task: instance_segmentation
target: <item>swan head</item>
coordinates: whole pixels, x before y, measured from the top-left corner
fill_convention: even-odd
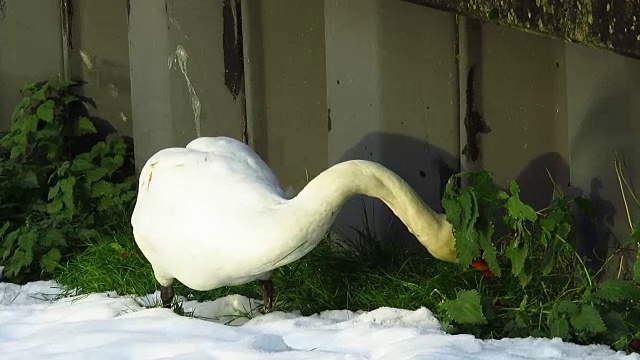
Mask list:
[[[453,263],[457,263],[456,239],[455,239],[452,225],[446,220],[446,216],[443,214],[436,214],[436,218],[439,225],[434,229],[429,228],[415,234],[418,239],[436,259]]]

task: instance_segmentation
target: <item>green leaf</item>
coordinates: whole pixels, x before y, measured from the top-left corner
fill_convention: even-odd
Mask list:
[[[561,318],[556,318],[551,321],[550,332],[552,337],[558,337],[567,340],[569,337],[569,322],[565,318],[559,317]]]
[[[91,190],[91,197],[96,198],[96,197],[105,196],[112,196],[113,194],[114,189],[113,184],[110,183],[102,180],[93,184]]]
[[[634,267],[634,281],[638,283],[640,283],[640,256],[638,256],[635,262]]]
[[[76,96],[72,95],[66,95],[63,100],[65,104],[70,104],[68,103],[74,102],[80,99]]]
[[[58,183],[49,189],[48,196],[47,200],[51,200],[54,198],[59,194],[60,190],[60,182],[58,182]]]
[[[463,192],[457,197],[461,210],[459,226],[454,226],[454,234],[456,238],[456,246],[458,262],[460,266],[464,268],[468,267],[471,262],[479,256],[478,238],[478,234],[475,228],[476,221],[478,217],[478,208],[475,196],[470,192]]]
[[[519,188],[518,184],[512,180],[510,188],[512,195],[507,202],[507,208],[511,217],[520,220],[524,220],[533,222],[537,219],[537,215],[534,209],[527,205],[522,202],[519,197]]]
[[[64,204],[60,198],[57,198],[47,204],[47,212],[52,215],[54,215],[58,213],[62,210]]]
[[[33,93],[32,98],[36,100],[43,101],[45,101],[46,98],[45,93],[47,89],[48,88],[43,87]]]
[[[54,228],[48,228],[45,233],[45,237],[48,241],[51,244],[57,246],[65,246],[67,242],[66,241],[64,234],[59,230]]]
[[[27,146],[22,144],[20,144],[13,147],[12,147],[10,155],[10,159],[15,159],[19,156],[22,155],[26,152],[27,148]]]
[[[627,281],[616,279],[609,279],[602,283],[596,291],[591,295],[600,300],[616,303],[628,300],[640,300],[640,289],[635,285]]]
[[[519,246],[514,242],[506,249],[505,254],[511,261],[512,267],[512,274],[517,276],[523,271],[524,267],[525,261],[528,255],[528,244],[526,244]]]
[[[578,312],[579,310],[578,306],[573,302],[569,300],[561,300],[554,305],[554,311],[558,313],[570,314],[574,314]]]
[[[5,222],[1,228],[0,226],[0,238],[3,237],[10,226],[12,224],[8,221],[5,221]]]
[[[446,217],[447,217],[447,221],[451,223],[454,228],[459,228],[461,225],[462,219],[461,221],[462,215],[462,208],[459,202],[455,199],[447,197],[443,197],[441,202],[445,211]]]
[[[85,117],[80,117],[77,124],[76,129],[76,134],[79,136],[98,133],[97,132],[97,131],[94,124],[89,118]]]
[[[102,197],[99,202],[97,209],[99,211],[104,211],[114,206],[115,204],[114,199],[110,197]]]
[[[95,166],[92,161],[93,160],[93,156],[89,153],[85,153],[76,157],[73,162],[71,168],[76,171],[79,171],[84,172],[87,170],[95,168]]]
[[[37,116],[32,114],[27,117],[24,121],[22,128],[26,133],[31,133],[36,132],[38,128],[39,120]]]
[[[38,180],[36,174],[32,171],[27,171],[22,174],[23,186],[26,188],[32,189],[37,188],[39,187]]]
[[[489,223],[485,231],[480,232],[478,238],[478,242],[481,249],[483,249],[483,259],[486,261],[490,271],[499,278],[501,275],[501,269],[498,263],[496,249],[491,240],[494,232],[494,227],[492,223]]]
[[[54,114],[55,104],[53,100],[49,100],[39,106],[38,107],[36,113],[37,116],[44,121],[49,122],[53,121]]]
[[[542,228],[552,233],[558,225],[564,219],[564,215],[561,209],[555,208],[550,212],[548,213],[540,223]]]
[[[93,146],[91,150],[91,154],[95,156],[103,155],[107,154],[109,150],[109,146],[103,141],[100,141]]]
[[[71,166],[71,163],[68,161],[64,161],[58,168],[56,172],[57,176],[61,176],[65,175],[65,174]]]
[[[441,305],[448,315],[455,321],[461,324],[480,324],[485,322],[485,318],[482,311],[482,307],[479,293],[475,290],[465,290],[457,292],[457,298],[453,300],[448,300],[442,303]]]
[[[520,285],[523,287],[524,287],[530,282],[532,278],[532,274],[529,273],[525,271],[521,271],[517,276],[519,280]]]
[[[108,171],[105,169],[100,167],[96,167],[86,172],[86,178],[88,183],[91,184],[103,178],[108,175]]]
[[[578,331],[586,332],[592,334],[596,334],[606,332],[607,330],[606,326],[603,320],[598,311],[594,306],[587,304],[583,304],[580,309],[580,312],[576,313],[571,316],[571,325]]]
[[[618,338],[627,334],[628,334],[629,330],[625,323],[625,319],[621,315],[614,311],[610,311],[602,317],[606,325],[608,333],[614,338]]]
[[[53,273],[60,263],[62,256],[60,250],[56,248],[52,248],[45,254],[41,257],[40,262],[41,269],[46,273]]]
[[[546,250],[544,254],[543,261],[542,275],[548,275],[553,269],[556,263],[557,259],[558,252],[557,245]],[[555,242],[554,245],[556,244]]]
[[[67,178],[60,180],[60,190],[62,194],[62,200],[64,204],[70,213],[72,213],[75,211],[74,196],[74,188],[76,181],[76,177],[67,177]]]

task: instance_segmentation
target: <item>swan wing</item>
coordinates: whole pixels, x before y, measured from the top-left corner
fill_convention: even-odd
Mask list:
[[[170,148],[159,151],[149,159],[141,171],[137,201],[131,221],[136,241],[155,269],[162,268],[168,273],[197,273],[199,269],[221,272],[225,270],[212,265],[217,259],[220,265],[241,262],[250,247],[254,247],[265,227],[262,223],[271,209],[285,201],[284,193],[271,169],[247,146],[235,140],[224,138],[202,138],[195,140],[184,148]]]

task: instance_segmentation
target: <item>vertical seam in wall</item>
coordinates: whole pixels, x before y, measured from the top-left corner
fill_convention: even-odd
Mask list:
[[[458,128],[457,134],[456,149],[458,161],[458,166],[461,171],[463,170],[463,160],[460,154],[462,149],[461,132],[462,115],[461,112],[461,93],[462,89],[460,81],[461,77],[461,58],[460,60],[461,52],[461,40],[460,33],[461,19],[460,15],[456,14],[454,16],[454,32],[455,36],[454,43],[454,62],[455,72],[454,76],[456,89],[455,93],[456,111],[457,116],[456,117]]]
[[[68,81],[70,80],[70,51],[73,46],[72,43],[72,10],[73,12],[72,0],[61,0],[60,3],[61,35],[62,66],[62,76],[63,80]]]

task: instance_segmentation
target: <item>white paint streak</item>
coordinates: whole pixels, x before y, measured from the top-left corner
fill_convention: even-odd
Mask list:
[[[169,20],[170,22],[173,26],[184,38],[188,40],[189,39],[187,35],[183,32],[179,23],[176,18],[172,17],[170,17]]]
[[[122,121],[126,123],[128,119],[127,118],[125,114],[123,113],[125,112],[120,111],[119,114],[121,118]]]
[[[172,69],[174,64],[177,62],[187,84],[188,90],[190,95],[192,108],[194,115],[194,119],[196,130],[197,137],[201,137],[201,129],[200,116],[201,106],[200,101],[192,84],[189,78],[187,69],[187,65],[188,55],[186,51],[182,45],[178,45],[175,52],[170,55],[168,61],[169,68]]]
[[[79,51],[80,57],[81,57],[83,62],[87,67],[90,71],[93,67],[93,64],[91,60],[89,55],[81,49]]]
[[[107,86],[108,90],[112,97],[118,97],[119,93],[118,88],[113,83],[109,83]]]

